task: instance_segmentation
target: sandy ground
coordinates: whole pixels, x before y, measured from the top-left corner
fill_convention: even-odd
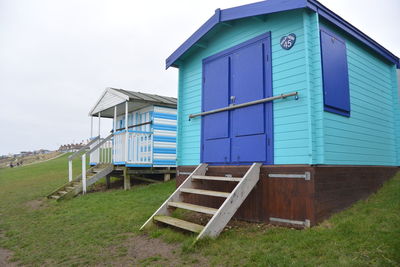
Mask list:
[[[183,260],[179,255],[181,252],[180,244],[173,244],[167,243],[157,238],[150,238],[145,235],[130,236],[125,242],[118,246],[110,248],[110,254],[115,256],[110,258],[110,262],[105,262],[97,266],[176,266],[210,266],[206,259],[200,255],[191,254],[189,259]],[[122,248],[125,255],[118,255],[118,253]]]
[[[11,251],[0,247],[0,266],[3,267],[9,267],[18,266],[18,264],[14,262],[10,262],[11,257],[13,256],[13,252]],[[0,241],[3,237],[4,239],[4,234],[0,231]]]

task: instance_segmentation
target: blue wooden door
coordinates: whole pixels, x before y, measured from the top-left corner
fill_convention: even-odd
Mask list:
[[[244,103],[272,96],[270,50],[270,40],[269,35],[263,35],[204,60],[203,65],[203,112],[232,105]],[[253,162],[260,162],[272,164],[272,103],[266,103],[204,116],[202,123],[202,162],[214,164],[249,164]]]

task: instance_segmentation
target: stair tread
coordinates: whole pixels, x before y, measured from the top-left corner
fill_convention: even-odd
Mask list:
[[[181,188],[180,191],[186,193],[198,194],[203,195],[213,196],[218,197],[222,197],[226,198],[231,194],[227,192],[216,191],[199,189],[189,188]]]
[[[50,197],[54,199],[59,199],[60,197],[61,196],[53,195]]]
[[[156,221],[160,222],[173,226],[186,230],[196,233],[200,233],[203,230],[204,226],[186,221],[168,216],[159,215],[155,215],[153,219]]]
[[[237,177],[233,177],[215,176],[207,176],[197,175],[193,175],[192,178],[195,179],[208,180],[221,181],[225,181],[238,182],[242,180],[242,178]]]
[[[189,210],[202,213],[214,215],[218,210],[217,209],[203,206],[197,205],[181,202],[168,202],[168,206]]]
[[[66,191],[60,191],[57,193],[62,194],[64,194],[62,195],[69,193]]]

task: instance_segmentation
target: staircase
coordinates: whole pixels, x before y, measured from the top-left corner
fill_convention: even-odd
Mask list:
[[[54,199],[58,201],[64,199],[68,199],[73,197],[79,194],[83,191],[82,175],[80,175],[70,182],[67,183],[57,189],[46,197],[50,199]],[[86,180],[87,178],[86,185],[87,187],[93,184],[113,171],[113,165],[109,164],[99,164],[89,169],[86,173]]]
[[[146,222],[140,229],[142,230],[153,222],[159,223],[190,231],[198,234],[196,240],[206,237],[217,237],[227,224],[240,206],[257,183],[259,178],[261,163],[254,163],[249,169],[243,177],[219,177],[206,175],[208,164],[200,164],[176,190],[161,206]],[[213,215],[205,226],[176,218],[171,216],[172,210],[178,208],[200,213]],[[218,209],[184,202],[183,194],[195,194],[211,197],[226,198]],[[200,189],[199,190],[197,184],[203,180],[213,181],[238,183],[231,192],[223,192]]]

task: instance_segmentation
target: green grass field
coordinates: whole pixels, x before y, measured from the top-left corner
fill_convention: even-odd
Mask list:
[[[57,159],[43,163],[14,169],[0,169],[0,247],[8,249],[14,252],[13,260],[21,264],[30,266],[127,265],[151,265],[159,266],[170,265],[275,266],[313,266],[317,265],[328,266],[400,266],[400,175],[390,181],[376,194],[326,221],[319,226],[305,230],[296,230],[257,224],[237,223],[215,240],[204,240],[192,246],[193,236],[163,228],[154,228],[145,233],[139,232],[138,228],[167,197],[175,189],[174,181],[146,186],[136,186],[131,191],[115,190],[87,194],[68,201],[57,202],[42,200],[44,196],[58,186],[66,182],[67,172],[67,164],[66,155]],[[77,171],[80,167],[78,160],[74,167]]]

